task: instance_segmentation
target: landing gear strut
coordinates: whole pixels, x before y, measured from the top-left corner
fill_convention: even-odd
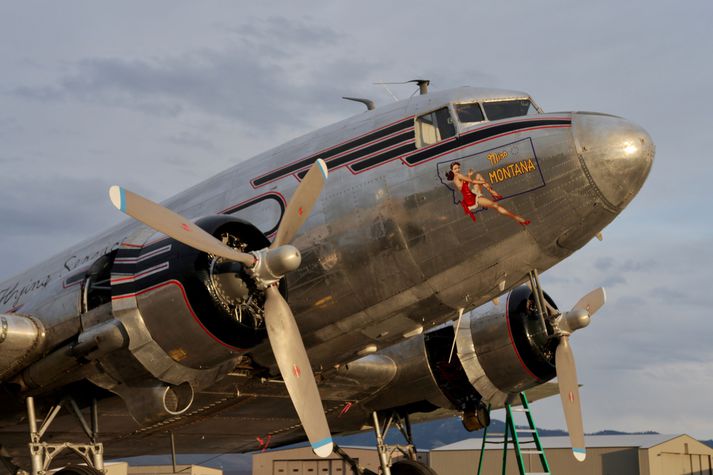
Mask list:
[[[91,407],[91,426],[89,425],[74,399],[70,397],[65,398],[58,404],[51,407],[49,412],[38,429],[37,419],[33,397],[27,397],[27,411],[30,430],[30,442],[29,446],[31,455],[32,470],[31,475],[46,475],[53,460],[67,449],[82,458],[87,466],[70,466],[59,471],[55,475],[98,475],[104,473],[103,452],[103,445],[97,441],[98,433],[98,413],[96,400],[93,400]],[[72,411],[90,441],[88,444],[80,444],[69,442],[54,444],[41,441],[43,436],[58,414],[63,407]]]
[[[342,458],[350,467],[352,471],[353,475],[377,475],[373,471],[364,468],[359,465],[357,461],[347,454],[339,445],[335,444],[334,447],[334,452]]]
[[[372,417],[375,434],[377,441],[377,448],[380,464],[380,475],[438,475],[430,467],[417,460],[417,453],[413,439],[410,422],[407,414],[402,414],[396,411],[392,411],[382,415],[382,420],[377,412],[372,412]],[[362,467],[339,447],[335,446],[334,451],[349,464],[354,475],[377,475],[370,470]],[[406,445],[390,445],[385,442],[388,432],[394,426],[399,430],[405,440]],[[403,455],[393,460],[396,453]]]
[[[379,457],[382,475],[437,475],[431,468],[422,463],[417,460],[417,453],[412,434],[411,425],[409,419],[408,414],[403,415],[396,411],[392,411],[381,422],[377,412],[373,412],[372,416],[377,443],[377,449]],[[387,435],[392,426],[396,426],[406,441],[406,445],[388,445],[385,441]],[[401,453],[405,459],[401,458],[393,462],[393,457],[397,452]]]

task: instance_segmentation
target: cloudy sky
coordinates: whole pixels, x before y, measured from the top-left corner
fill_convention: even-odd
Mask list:
[[[657,156],[650,178],[638,197],[604,233],[604,242],[593,242],[542,277],[550,294],[565,308],[593,287],[605,285],[610,301],[587,330],[577,333],[572,340],[579,368],[587,429],[652,430],[713,438],[713,345],[712,246],[713,168],[710,143],[713,109],[713,36],[710,30],[713,1],[622,1],[574,2],[566,0],[415,2],[352,2],[319,0],[299,5],[294,2],[172,1],[143,2],[0,2],[0,281],[121,220],[106,198],[106,188],[114,182],[161,200],[265,149],[360,111],[361,106],[338,99],[343,95],[371,97],[383,105],[393,99],[373,82],[429,77],[435,90],[470,84],[529,91],[545,110],[593,110],[621,115],[647,128],[657,145]],[[537,404],[540,426],[564,427],[557,399]],[[410,86],[392,86],[393,93],[402,99],[414,92]]]

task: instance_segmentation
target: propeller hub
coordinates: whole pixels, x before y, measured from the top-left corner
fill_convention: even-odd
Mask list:
[[[296,270],[301,264],[301,255],[298,249],[291,245],[283,245],[275,249],[269,250],[266,254],[267,263],[272,272],[281,276],[289,272]]]
[[[585,327],[590,324],[591,320],[589,313],[585,309],[577,308],[565,313],[564,319],[568,328],[572,332]]]
[[[278,282],[287,273],[297,269],[301,263],[301,255],[298,249],[291,245],[283,245],[273,249],[268,248],[252,252],[256,260],[256,264],[249,270],[259,289],[264,289]]]

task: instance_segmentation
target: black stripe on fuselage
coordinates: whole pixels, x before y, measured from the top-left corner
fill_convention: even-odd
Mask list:
[[[331,160],[326,160],[329,170],[347,164],[352,171],[357,172],[366,170],[401,156],[407,165],[411,166],[460,148],[497,136],[532,128],[566,126],[571,125],[571,119],[528,119],[489,125],[451,138],[422,150],[417,150],[414,143],[405,143],[399,147],[398,144],[414,138],[414,130],[409,130],[379,142]],[[304,168],[312,164],[313,157],[282,168],[253,181],[255,186],[289,175],[296,171],[301,169],[297,175],[301,180],[308,171]],[[412,124],[414,119],[410,118],[383,130],[387,131],[399,124]],[[374,139],[374,133],[360,139],[368,143],[368,138]],[[331,150],[340,149],[354,143],[353,141]],[[377,152],[382,149],[391,148],[382,153]],[[321,154],[322,159],[327,155]],[[359,157],[366,157],[362,161]]]
[[[220,213],[228,215],[234,214],[267,200],[274,200],[278,205],[280,209],[280,217],[276,222],[273,227],[262,233],[266,236],[269,236],[277,231],[280,221],[285,212],[286,204],[283,196],[278,193],[269,192],[269,193],[264,194],[228,208]]]
[[[355,173],[377,166],[382,163],[405,154],[404,161],[409,165],[413,165],[443,154],[450,152],[493,137],[526,129],[552,126],[571,125],[571,120],[557,119],[543,119],[541,120],[526,120],[488,126],[453,137],[422,151],[416,151],[416,146],[412,143],[390,150],[386,153],[371,157],[351,164],[350,167]]]
[[[474,130],[455,137],[455,140],[449,140],[431,147],[415,153],[405,158],[405,162],[409,165],[413,165],[458,148],[496,136],[525,129],[552,126],[571,125],[571,119],[543,119],[541,120],[526,120],[494,125]]]
[[[85,267],[81,270],[76,272],[65,279],[63,283],[63,288],[67,288],[71,286],[76,285],[83,281],[86,277],[89,270]]]
[[[317,158],[321,158],[327,162],[329,168],[339,166],[329,161],[329,158],[339,155],[352,149],[360,147],[373,141],[378,140],[413,126],[413,118],[410,117],[378,130],[323,151],[306,158],[293,163],[257,178],[252,181],[253,187],[258,187],[272,181],[289,175],[302,169],[309,167]],[[355,158],[371,153],[376,149],[387,146],[385,142],[391,142],[394,138],[389,139],[378,143],[347,155],[351,156],[355,154]],[[345,163],[341,160],[345,157],[339,157],[340,164]],[[366,152],[371,149],[372,152]],[[413,134],[410,130],[408,133]]]
[[[403,155],[414,151],[416,148],[415,144],[412,142],[388,151],[382,154],[372,157],[366,159],[350,165],[350,167],[353,171],[358,172],[362,171]]]
[[[396,135],[390,138],[356,151],[326,162],[329,170],[357,160],[362,157],[372,155],[384,149],[388,149],[403,142],[413,142],[414,134],[412,130]],[[309,169],[298,172],[297,176],[301,179],[305,176]],[[369,160],[381,158],[382,154],[380,154],[375,157],[371,157]],[[392,152],[390,150],[386,153]]]

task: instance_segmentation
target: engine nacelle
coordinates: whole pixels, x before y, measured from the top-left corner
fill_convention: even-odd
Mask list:
[[[7,377],[12,375],[40,356],[42,351],[45,337],[45,329],[39,320],[28,316],[13,314],[0,314],[0,381],[4,381]]]
[[[209,255],[166,237],[155,239],[155,231],[143,229],[118,249],[111,268],[112,313],[126,331],[128,338],[128,347],[100,357],[102,372],[89,377],[92,382],[119,395],[137,421],[144,424],[174,416],[187,410],[191,403],[193,391],[208,387],[235,367],[236,358],[261,342],[267,337],[263,319],[264,295],[240,264]],[[227,215],[203,217],[196,224],[220,239],[227,245],[246,252],[267,247],[269,242],[262,232],[249,223]]]
[[[534,296],[530,288],[523,285],[512,290],[502,304],[482,307],[469,314],[464,316],[456,340],[459,359],[471,383],[486,402],[496,405],[502,405],[510,394],[515,394],[543,383],[555,377],[556,373],[554,362],[557,340],[550,338],[546,325],[537,313]],[[556,308],[550,298],[545,294],[545,299]]]
[[[128,300],[136,307],[146,328],[155,342],[175,361],[192,368],[199,369],[214,366],[255,346],[266,338],[263,317],[264,294],[254,284],[240,264],[211,256],[169,238],[144,244],[140,247],[120,249],[114,262],[112,272],[112,298],[115,310],[121,311],[123,301]],[[219,238],[228,245],[246,252],[266,247],[270,243],[261,232],[251,224],[230,216],[220,215],[205,217],[196,222],[201,228]]]
[[[358,386],[368,387],[375,396],[362,403],[370,410],[402,409],[408,412],[421,412],[435,409],[439,407],[462,411],[467,430],[476,430],[489,423],[486,406],[501,407],[509,397],[547,381],[555,376],[554,355],[557,342],[548,336],[548,330],[537,315],[533,295],[529,287],[521,286],[511,291],[503,305],[481,308],[464,315],[457,333],[451,325],[417,336],[372,355],[355,361],[339,369],[340,376],[351,378]],[[455,337],[455,354],[450,355]],[[549,303],[554,306],[549,297],[545,296]]]

